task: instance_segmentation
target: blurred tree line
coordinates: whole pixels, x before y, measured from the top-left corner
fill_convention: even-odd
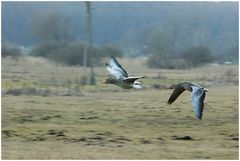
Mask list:
[[[148,26],[144,28],[133,30],[129,30],[123,37],[122,42],[130,48],[141,49],[139,50],[134,50],[138,53],[134,55],[136,56],[142,55],[143,56],[148,55],[148,66],[157,68],[182,69],[194,67],[198,67],[204,64],[213,62],[216,63],[224,63],[225,61],[229,61],[235,64],[238,64],[238,40],[233,42],[233,35],[228,33],[221,33],[221,40],[229,40],[224,42],[224,46],[216,46],[215,41],[219,41],[217,38],[220,35],[216,35],[216,39],[213,41],[210,34],[206,29],[206,26],[202,25],[206,22],[206,17],[199,16],[199,17],[195,15],[189,19],[185,17],[179,21],[176,17],[169,17],[168,21],[160,25],[152,26]],[[229,26],[224,25],[219,27],[228,29]],[[223,50],[219,53],[219,49]]]
[[[76,37],[75,32],[73,26],[68,18],[58,14],[54,13],[47,13],[49,14],[40,17],[41,20],[38,19],[34,24],[32,30],[32,34],[40,43],[34,47],[31,52],[30,55],[43,57],[62,63],[70,65],[83,65],[83,61],[84,51],[87,45],[84,41],[76,41]],[[99,47],[98,48],[95,44],[92,49],[93,64],[97,65],[101,62],[101,58],[105,57],[109,57],[110,55],[117,56],[122,56],[123,52],[120,48],[113,44],[107,44]],[[89,66],[89,60],[88,58],[87,66]]]
[[[20,47],[15,44],[9,43],[2,43],[1,46],[1,53],[2,57],[6,57],[10,56],[17,59],[18,58],[22,56],[23,56],[23,52]]]
[[[236,20],[232,15],[232,10],[221,10],[224,8],[234,8],[232,4],[226,4],[192,3],[149,3],[149,5],[138,3],[95,3],[93,26],[93,40],[96,40],[93,46],[93,64],[98,65],[102,57],[108,57],[109,55],[120,56],[130,56],[134,57],[145,56],[148,58],[148,62],[149,67],[160,68],[168,68],[173,69],[197,67],[210,62],[222,63],[226,61],[230,61],[234,63],[238,63],[238,39],[236,35],[238,32]],[[41,56],[62,63],[73,65],[83,65],[83,55],[86,44],[81,36],[81,32],[85,32],[76,23],[82,24],[83,17],[79,16],[80,9],[78,5],[72,3],[66,11],[66,6],[70,3],[63,3],[64,9],[59,12],[46,12],[33,16],[30,25],[32,39],[36,42],[31,50],[29,54],[35,56]],[[14,55],[14,53],[22,54],[22,50],[16,45],[5,43],[2,46],[2,56]],[[74,8],[74,12],[66,13]],[[4,32],[9,28],[3,27]],[[10,19],[3,18],[4,22]],[[184,12],[181,11],[184,7]],[[103,41],[112,42],[107,43]]]

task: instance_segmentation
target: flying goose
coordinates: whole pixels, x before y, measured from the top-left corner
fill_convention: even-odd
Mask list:
[[[107,78],[104,82],[104,83],[109,84],[114,84],[125,89],[135,88],[136,89],[142,89],[143,87],[143,85],[139,82],[136,81],[137,79],[144,78],[143,76],[139,77],[128,77],[128,75],[126,71],[119,63],[115,57],[111,56],[110,63],[111,64],[106,63],[106,68],[112,75],[116,77],[116,79],[114,78]]]
[[[174,89],[168,101],[168,103],[169,105],[173,103],[178,97],[178,96],[186,90],[192,92],[192,103],[193,109],[197,118],[201,120],[202,118],[202,114],[204,107],[204,101],[206,93],[207,92],[209,92],[208,89],[205,88],[195,83],[189,82],[183,82],[178,84],[172,85],[168,88],[173,89]]]

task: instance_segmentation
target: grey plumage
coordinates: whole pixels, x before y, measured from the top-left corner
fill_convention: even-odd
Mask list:
[[[204,100],[206,95],[206,91],[208,91],[209,90],[195,83],[189,82],[183,82],[178,84],[172,85],[168,88],[173,89],[174,89],[168,101],[168,103],[169,105],[173,103],[179,96],[180,95],[186,90],[190,91],[192,94],[192,103],[193,109],[195,113],[196,116],[200,119],[202,119],[202,115],[204,107]]]
[[[106,69],[113,75],[118,79],[123,79],[128,77],[128,75],[124,68],[122,67],[116,59],[115,57],[111,56],[110,63],[111,64],[106,63]]]
[[[143,76],[137,77],[129,77],[127,72],[126,71],[120,64],[115,57],[111,56],[110,63],[106,63],[106,69],[116,78],[107,78],[105,82],[107,84],[114,84],[125,89],[134,88],[138,89],[142,89],[143,87],[141,83],[136,81],[137,79],[144,78]]]

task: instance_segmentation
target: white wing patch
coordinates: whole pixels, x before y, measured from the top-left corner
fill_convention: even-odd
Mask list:
[[[110,73],[118,79],[124,79],[125,78],[122,73],[120,69],[118,68],[113,68],[112,66],[108,65],[106,68]]]
[[[119,63],[114,61],[117,61],[112,58],[110,60],[110,64],[106,64],[107,67],[106,68],[110,73],[118,79],[124,79],[128,76],[126,72],[127,71],[125,71],[115,63]]]
[[[142,84],[139,82],[135,81],[133,85],[133,88],[138,89],[143,89],[144,88]]]

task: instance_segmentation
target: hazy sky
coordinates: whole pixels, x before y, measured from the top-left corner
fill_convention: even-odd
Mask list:
[[[179,37],[179,41],[183,39],[187,39],[187,30],[194,32],[200,30],[200,33],[207,35],[205,41],[211,41],[215,47],[222,46],[222,42],[234,42],[238,41],[238,2],[163,2],[92,2],[92,20],[93,40],[95,44],[114,43],[119,43],[123,44],[127,42],[126,37],[132,34],[133,37],[141,35],[142,31],[156,27],[162,27],[166,29],[176,26]],[[85,40],[85,6],[84,2],[29,2],[13,2],[7,1],[2,3],[2,40],[15,43],[19,45],[29,46],[35,44],[37,41],[30,33],[33,26],[33,21],[40,20],[38,16],[54,13],[59,14],[70,19],[71,23],[73,26],[76,40]]]

